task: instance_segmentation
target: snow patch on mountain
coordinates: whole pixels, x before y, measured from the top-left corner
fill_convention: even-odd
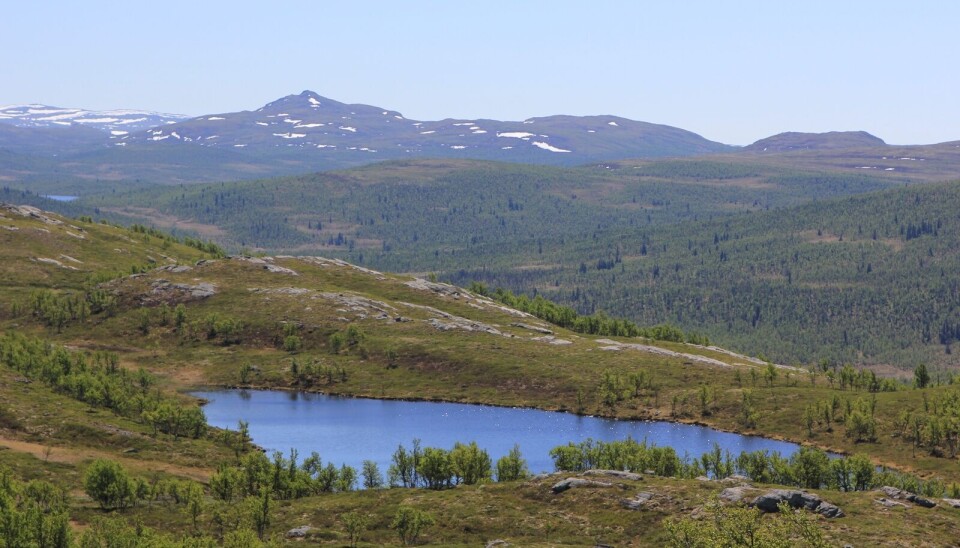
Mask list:
[[[540,148],[551,152],[566,153],[572,151],[555,147],[547,143],[538,141],[533,141],[535,142],[530,143]]]
[[[522,139],[531,137],[536,135],[535,134],[526,132],[504,132],[502,133],[497,133],[497,137],[514,138]]]

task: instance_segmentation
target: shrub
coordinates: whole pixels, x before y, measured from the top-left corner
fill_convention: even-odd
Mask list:
[[[121,465],[113,461],[102,459],[98,459],[90,465],[85,474],[84,483],[85,492],[105,509],[126,508],[133,504],[135,495],[135,485]]]

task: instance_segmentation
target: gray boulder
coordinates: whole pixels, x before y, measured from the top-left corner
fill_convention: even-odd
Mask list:
[[[906,500],[922,507],[931,508],[936,506],[936,502],[911,492],[910,492],[889,486],[880,487],[880,491],[890,498],[898,500]]]
[[[845,514],[840,508],[824,501],[814,494],[796,490],[775,489],[755,498],[749,505],[768,513],[778,512],[780,503],[785,502],[792,508],[802,508],[820,513],[828,517],[841,517]],[[825,504],[822,512],[818,509]]]
[[[305,525],[287,531],[286,536],[288,538],[305,538],[309,532],[315,529],[310,526]]]
[[[654,497],[653,493],[647,492],[640,492],[632,499],[621,499],[620,504],[625,508],[632,510],[639,510]]]
[[[898,507],[906,508],[907,506],[906,504],[882,497],[879,499],[875,499],[875,502],[887,508],[891,508]]]
[[[837,506],[827,502],[821,501],[819,505],[816,507],[815,512],[822,515],[827,518],[837,518],[842,517],[846,514]]]
[[[643,476],[640,474],[617,470],[592,469],[583,472],[582,476],[601,476],[614,477],[619,479],[635,481],[643,481]]]
[[[730,487],[726,488],[720,493],[719,498],[726,502],[734,503],[743,501],[749,493],[750,488],[746,486],[738,486],[736,487]]]
[[[960,508],[960,499],[943,498],[942,500],[949,506],[953,508]]]
[[[552,486],[552,491],[555,493],[560,493],[573,488],[579,488],[592,487],[601,488],[614,487],[613,483],[577,478],[568,478],[557,483]]]

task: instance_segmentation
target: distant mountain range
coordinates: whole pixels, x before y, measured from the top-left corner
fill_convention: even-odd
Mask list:
[[[86,127],[109,132],[114,136],[126,135],[127,133],[186,120],[190,116],[173,114],[167,114],[136,110],[91,111],[77,108],[65,108],[34,104],[29,105],[16,105],[0,107],[0,123],[13,125],[19,127]]]
[[[43,188],[85,192],[91,181],[107,184],[136,181],[142,183],[189,183],[258,178],[355,167],[387,160],[422,159],[464,159],[561,166],[608,165],[625,160],[732,155],[779,155],[787,162],[807,164],[823,155],[832,168],[852,169],[879,166],[889,153],[911,157],[921,150],[894,150],[881,139],[864,132],[785,133],[763,139],[744,148],[725,145],[680,128],[637,121],[610,115],[588,116],[550,116],[517,121],[478,119],[411,120],[394,110],[374,106],[342,103],[308,91],[275,100],[256,110],[189,117],[136,110],[92,111],[32,104],[0,108],[0,181],[39,191]]]
[[[482,119],[447,119],[439,121],[420,121],[407,119],[399,112],[375,106],[346,104],[329,99],[308,90],[272,102],[257,110],[204,116],[115,138],[115,145],[189,143],[195,146],[247,149],[258,151],[295,150],[320,156],[348,157],[350,162],[419,157],[464,158],[565,165],[628,157],[682,156],[729,151],[732,147],[711,141],[689,131],[612,116],[555,116],[512,122]]]

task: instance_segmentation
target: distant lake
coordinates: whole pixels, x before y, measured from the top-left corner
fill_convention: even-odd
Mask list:
[[[364,460],[375,460],[385,476],[393,453],[401,443],[409,449],[414,438],[419,438],[423,447],[451,448],[456,441],[467,443],[474,441],[488,451],[494,463],[517,443],[533,473],[554,471],[548,451],[556,446],[588,439],[611,441],[631,438],[674,448],[682,458],[686,452],[692,459],[711,449],[715,442],[736,456],[742,451],[766,450],[787,456],[799,449],[797,444],[718,431],[705,427],[658,421],[623,421],[536,410],[464,404],[367,399],[269,390],[225,390],[192,393],[196,396],[210,401],[204,408],[209,424],[236,431],[238,420],[247,421],[253,442],[271,452],[278,449],[288,455],[291,448],[296,448],[301,460],[316,450],[324,461],[353,466],[359,470]]]
[[[70,202],[78,199],[80,196],[70,195],[45,195],[41,197],[53,200],[63,202]]]

